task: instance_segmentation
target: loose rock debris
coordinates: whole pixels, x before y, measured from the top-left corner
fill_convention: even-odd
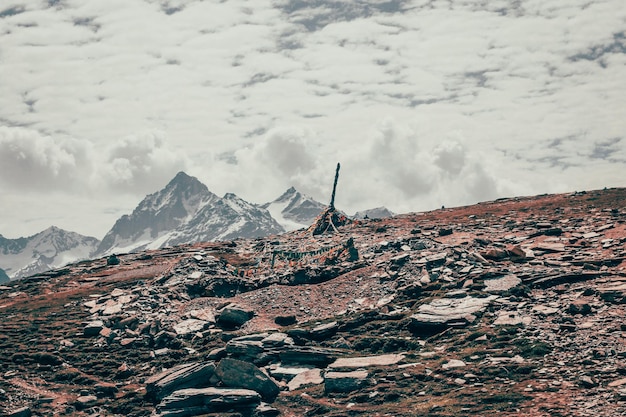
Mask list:
[[[103,257],[0,286],[0,415],[150,416],[208,415],[213,416],[459,416],[611,416],[626,415],[626,189],[609,189],[590,192],[498,200],[473,206],[397,216],[390,219],[346,222],[330,234],[313,235],[305,230],[261,239],[189,245],[137,254],[118,254],[116,264]],[[273,256],[277,253],[308,256]]]

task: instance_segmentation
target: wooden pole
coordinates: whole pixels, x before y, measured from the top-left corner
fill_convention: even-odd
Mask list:
[[[337,163],[336,171],[334,181],[333,188],[330,205],[330,209],[333,210],[335,209],[334,205],[336,190],[338,179],[340,167],[340,163]]]

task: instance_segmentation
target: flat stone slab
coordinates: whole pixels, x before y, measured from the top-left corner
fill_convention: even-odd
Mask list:
[[[336,349],[311,346],[285,346],[280,352],[279,356],[283,364],[291,364],[310,365],[324,367],[335,360],[339,356],[344,352]]]
[[[452,325],[456,322],[461,323],[472,323],[476,318],[474,314],[482,311],[494,300],[499,297],[494,295],[482,298],[468,297],[459,299],[453,298],[442,298],[431,301],[431,303],[420,306],[417,313],[411,316],[414,325],[431,325],[435,326],[440,325]]]
[[[406,356],[402,354],[387,354],[389,355],[384,355],[360,357],[340,358],[329,365],[329,368],[359,368],[375,366],[387,366],[396,364],[402,361]]]
[[[210,309],[196,309],[198,310],[193,310],[188,313],[188,315],[192,318],[205,321],[214,324],[216,321],[214,312]]]
[[[499,311],[498,316],[494,322],[494,325],[520,325],[518,324],[528,325],[532,322],[532,318],[528,316],[524,316],[520,314],[516,311]]]
[[[321,374],[321,369],[317,368],[307,370],[296,375],[287,385],[290,391],[309,386],[322,384],[325,381]]]
[[[547,315],[551,315],[556,313],[560,310],[557,308],[544,305],[536,305],[532,307],[532,311],[540,314]]]
[[[489,292],[499,292],[506,291],[517,286],[522,283],[521,279],[514,275],[507,275],[501,278],[489,279],[484,280],[485,287],[484,291]]]
[[[296,377],[297,375],[315,368],[309,367],[311,366],[305,367],[287,367],[280,365],[275,366],[271,366],[269,370],[270,375],[278,380],[289,381]]]
[[[442,365],[442,369],[447,370],[457,368],[461,368],[466,367],[466,363],[464,361],[456,359],[451,359],[446,363]]]
[[[85,337],[95,336],[99,334],[100,332],[104,327],[104,322],[101,320],[96,320],[94,321],[88,322],[83,329],[83,333]]]
[[[155,398],[159,400],[176,390],[187,388],[197,388],[207,386],[210,379],[215,373],[215,364],[211,362],[204,363],[194,362],[173,367],[150,377],[146,381],[146,388],[147,396]]]
[[[358,371],[344,372],[327,372],[324,376],[325,390],[327,393],[332,392],[349,392],[354,391],[364,386],[367,381],[368,376],[368,372],[363,370],[356,370]]]
[[[180,322],[173,326],[174,331],[179,335],[185,335],[200,332],[209,326],[210,323],[207,321],[195,319],[187,319]]]
[[[234,408],[255,408],[261,401],[261,396],[256,392],[251,390],[245,389],[221,388],[210,387],[201,389],[190,388],[178,390],[164,398],[157,406],[160,416],[191,416],[209,413]]]

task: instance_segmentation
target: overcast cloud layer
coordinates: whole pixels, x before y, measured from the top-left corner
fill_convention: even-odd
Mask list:
[[[119,216],[131,211],[144,196],[163,187],[180,169],[201,179],[214,193],[234,192],[248,201],[259,203],[273,200],[291,185],[325,203],[329,199],[336,162],[342,162],[336,205],[347,213],[383,205],[396,212],[419,211],[478,202],[499,197],[626,186],[626,9],[622,0],[454,0],[444,1],[274,0],[170,0],[2,0],[0,12],[0,234],[12,238],[31,235],[52,225],[101,238]]]

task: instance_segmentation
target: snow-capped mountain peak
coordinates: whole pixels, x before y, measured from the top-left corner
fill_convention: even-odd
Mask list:
[[[29,237],[24,237],[16,239],[8,239],[0,236],[0,268],[4,269],[10,278],[15,279],[34,274],[65,265],[69,263],[88,258],[99,244],[99,240],[93,237],[84,236],[77,233],[64,230],[52,225],[43,231]]]
[[[309,226],[315,219],[327,206],[300,192],[293,187],[291,187],[279,197],[273,201],[260,206],[267,209],[276,220],[287,230],[294,230]]]
[[[185,243],[231,239],[238,237],[254,237],[283,232],[284,230],[270,215],[267,211],[244,200],[232,193],[228,193],[221,198],[209,191],[207,187],[196,178],[188,175],[180,171],[163,189],[144,198],[130,215],[122,216],[104,238],[97,252],[99,256],[148,249],[153,249]]]
[[[105,236],[96,253],[101,256],[117,252],[127,252],[131,250],[146,248],[153,241],[168,240],[166,235],[182,227],[197,215],[200,210],[218,200],[218,196],[209,191],[207,187],[196,178],[188,175],[180,171],[163,189],[147,196],[143,199],[131,214],[122,216]]]

